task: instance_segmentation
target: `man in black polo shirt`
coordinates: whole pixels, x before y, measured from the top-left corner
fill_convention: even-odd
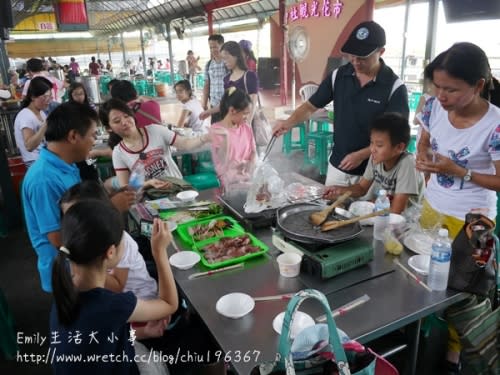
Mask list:
[[[342,48],[342,52],[346,54],[350,62],[330,73],[321,83],[316,93],[311,96],[308,101],[299,106],[287,120],[278,121],[273,130],[274,134],[279,135],[284,134],[297,124],[307,120],[318,109],[323,107],[333,100],[334,104],[335,126],[334,144],[330,158],[325,185],[349,186],[356,183],[363,174],[370,154],[370,136],[369,127],[373,119],[378,115],[384,112],[399,112],[408,118],[409,114],[407,90],[403,83],[384,62],[381,57],[385,50],[384,46],[386,41],[385,33],[382,27],[373,21],[367,21],[357,25]]]

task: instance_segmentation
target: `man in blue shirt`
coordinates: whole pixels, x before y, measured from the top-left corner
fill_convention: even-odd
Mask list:
[[[297,124],[309,119],[316,110],[325,106],[333,100],[335,119],[334,129],[335,135],[325,185],[349,186],[357,183],[363,174],[370,154],[370,125],[375,117],[385,112],[397,112],[403,114],[407,119],[409,114],[407,90],[403,83],[384,62],[381,57],[385,51],[384,46],[386,42],[385,32],[381,26],[371,20],[356,26],[341,50],[347,55],[349,63],[333,71],[321,83],[316,92],[307,101],[297,108],[287,120],[278,121],[272,132],[277,135],[284,134]]]
[[[97,137],[96,126],[98,119],[97,113],[88,106],[76,103],[66,103],[57,107],[47,118],[47,130],[45,134],[47,146],[42,149],[39,158],[29,169],[24,179],[22,189],[22,199],[26,223],[30,239],[33,247],[38,256],[38,267],[43,291],[52,292],[51,278],[52,272],[52,263],[58,249],[61,245],[60,229],[61,214],[58,201],[67,189],[80,182],[79,170],[74,163],[85,160],[93,146]]]

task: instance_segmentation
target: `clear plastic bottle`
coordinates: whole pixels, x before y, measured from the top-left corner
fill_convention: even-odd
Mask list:
[[[388,228],[389,222],[389,213],[375,217],[374,222],[374,226],[373,235],[375,240],[384,240],[384,231]],[[374,211],[378,211],[390,208],[390,201],[387,195],[387,191],[384,189],[379,189],[378,196],[375,203]]]
[[[448,236],[448,230],[443,228],[438,231],[438,236],[432,245],[432,250],[427,284],[432,290],[441,291],[446,290],[448,282],[448,277],[450,265],[451,251],[451,242]]]
[[[129,187],[135,190],[138,190],[143,187],[145,180],[145,171],[144,167],[142,163],[138,163],[133,169],[130,175],[129,180]]]

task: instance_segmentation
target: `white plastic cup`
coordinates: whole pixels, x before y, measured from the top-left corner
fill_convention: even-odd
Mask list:
[[[277,257],[277,261],[279,266],[279,271],[281,276],[289,278],[297,277],[299,275],[302,257],[298,254],[294,253],[283,253]]]

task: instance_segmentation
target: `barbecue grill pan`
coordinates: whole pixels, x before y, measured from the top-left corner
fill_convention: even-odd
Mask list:
[[[297,203],[277,209],[276,226],[285,237],[298,242],[309,244],[315,243],[332,244],[343,242],[354,238],[361,234],[363,229],[358,222],[326,232],[321,232],[320,227],[316,228],[309,220],[310,213],[322,210],[323,206],[309,203]],[[331,212],[327,220],[345,220],[347,218]]]

